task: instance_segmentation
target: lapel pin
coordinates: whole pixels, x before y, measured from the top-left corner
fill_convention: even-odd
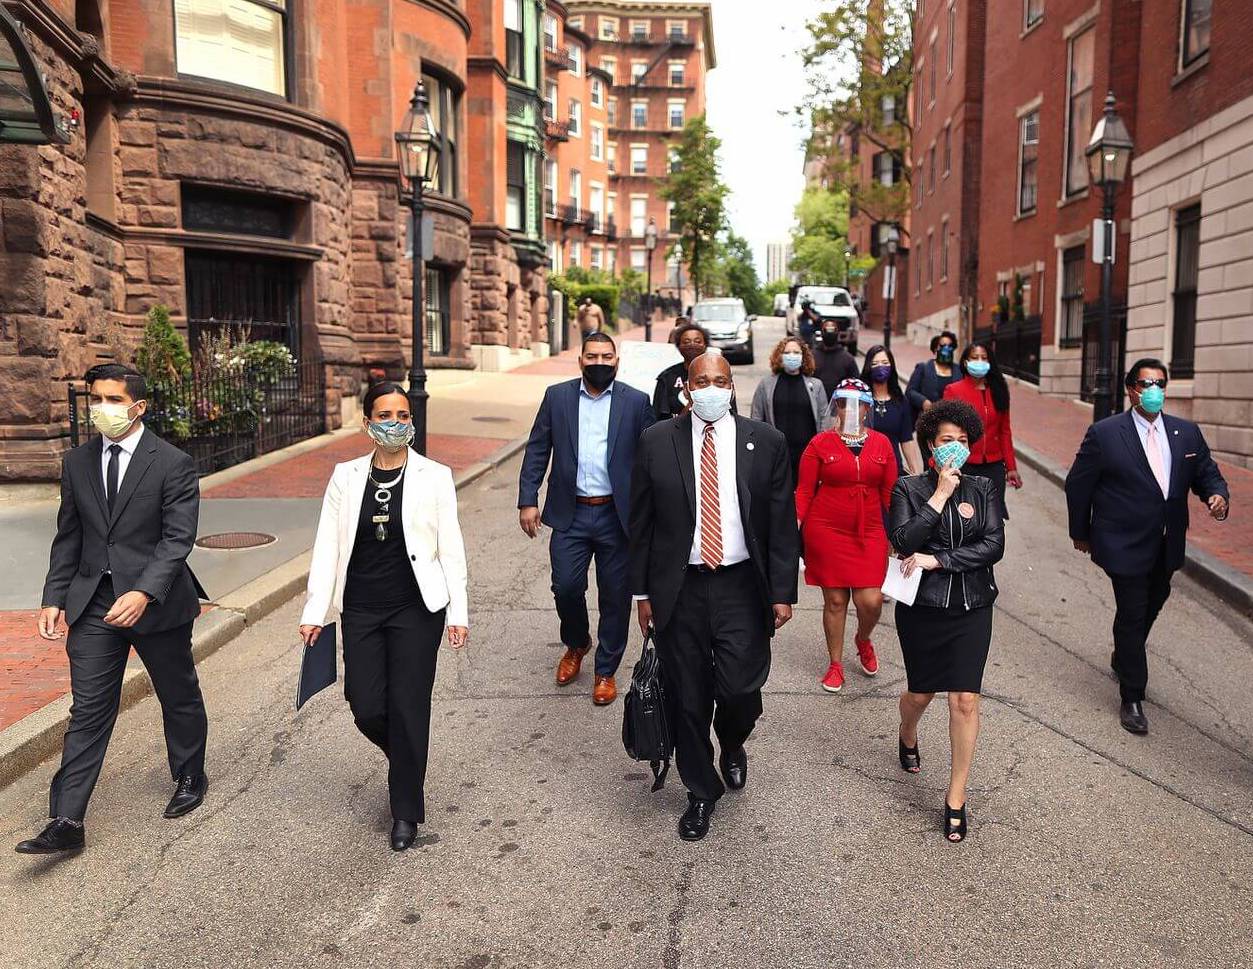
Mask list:
[[[754,444],[754,443],[750,441],[746,445],[746,449],[750,451],[754,450],[755,445]]]

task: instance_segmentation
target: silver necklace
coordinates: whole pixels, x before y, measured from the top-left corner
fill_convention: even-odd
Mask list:
[[[387,526],[390,522],[390,502],[392,495],[392,489],[398,485],[404,476],[405,466],[401,467],[395,478],[389,481],[381,481],[375,478],[375,469],[372,464],[368,477],[370,482],[375,486],[374,499],[376,503],[376,511],[372,518],[372,522],[375,526],[375,537],[378,542],[385,542],[388,536]]]

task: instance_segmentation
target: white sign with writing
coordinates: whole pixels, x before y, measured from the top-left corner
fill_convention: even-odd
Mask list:
[[[651,399],[658,374],[668,367],[681,361],[681,357],[676,347],[671,343],[649,342],[629,340],[619,342],[620,360],[617,379],[646,393]]]

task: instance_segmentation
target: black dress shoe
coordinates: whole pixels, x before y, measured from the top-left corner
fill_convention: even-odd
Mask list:
[[[207,788],[207,777],[203,774],[185,775],[179,779],[175,792],[164,812],[164,817],[168,819],[178,818],[191,812],[202,804]]]
[[[1148,723],[1140,701],[1122,702],[1120,709],[1120,723],[1124,730],[1136,734],[1143,735],[1148,733]]]
[[[63,818],[54,818],[37,837],[20,842],[15,849],[18,853],[31,854],[51,854],[81,850],[85,844],[85,830],[82,824],[75,825]]]
[[[733,790],[740,790],[745,786],[747,778],[747,759],[745,749],[742,747],[735,751],[729,752],[723,751],[720,757],[720,769],[727,787]]]
[[[415,823],[403,820],[394,820],[390,840],[392,851],[404,851],[412,845],[416,837],[417,827]]]
[[[681,839],[685,841],[700,841],[707,835],[711,817],[714,811],[715,801],[709,800],[691,799],[688,808],[681,817],[678,826]]]

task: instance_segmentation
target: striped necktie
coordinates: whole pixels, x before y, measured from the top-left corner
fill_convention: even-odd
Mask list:
[[[714,424],[705,424],[701,455],[700,486],[701,490],[700,551],[702,563],[711,568],[717,568],[722,564],[723,554],[717,457]]]

